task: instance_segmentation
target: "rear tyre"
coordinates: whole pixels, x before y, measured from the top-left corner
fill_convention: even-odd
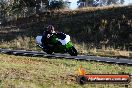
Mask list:
[[[76,49],[72,46],[68,51],[68,53],[72,56],[77,56],[78,54]]]
[[[52,54],[54,52],[51,50],[46,50],[47,55],[48,54]]]
[[[48,54],[53,54],[53,47],[49,46],[47,47],[45,47],[47,48],[42,50]]]

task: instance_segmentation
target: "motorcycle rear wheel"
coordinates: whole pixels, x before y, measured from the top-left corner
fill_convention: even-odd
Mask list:
[[[53,54],[53,48],[49,46],[47,47],[45,47],[47,48],[42,50],[48,54]]]
[[[47,50],[46,53],[49,54],[53,54],[53,51],[51,50]]]

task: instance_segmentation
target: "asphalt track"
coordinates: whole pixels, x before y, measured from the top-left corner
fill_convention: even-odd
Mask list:
[[[71,56],[68,54],[62,54],[56,53],[51,55],[49,54],[44,53],[46,52],[33,51],[19,50],[4,49],[0,49],[0,53],[9,54],[10,55],[25,56],[41,57],[56,58],[60,58],[73,59],[78,60],[93,61],[102,62],[114,64],[129,65],[131,65],[132,67],[132,60],[131,59],[121,58],[115,58],[105,57],[93,56],[81,55],[75,56]]]

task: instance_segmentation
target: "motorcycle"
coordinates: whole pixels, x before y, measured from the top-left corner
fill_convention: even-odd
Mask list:
[[[45,44],[44,46],[41,41],[42,37],[43,36],[37,36],[36,39],[36,43],[42,50],[48,54],[59,53],[68,53],[72,56],[77,56],[77,54],[78,54],[76,49],[75,48],[72,43],[69,35],[62,33],[57,33],[53,34],[50,38],[50,45],[49,43],[47,48],[45,48]]]

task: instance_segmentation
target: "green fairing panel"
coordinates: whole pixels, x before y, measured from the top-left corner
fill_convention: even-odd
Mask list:
[[[61,49],[65,49],[65,48],[69,50],[73,45],[71,41],[69,42],[65,45],[59,45],[59,47],[57,48]],[[51,43],[56,44],[58,42],[57,37],[56,35],[53,35],[51,41]]]
[[[72,47],[73,46],[72,42],[68,42],[66,45],[67,50],[68,49]]]

